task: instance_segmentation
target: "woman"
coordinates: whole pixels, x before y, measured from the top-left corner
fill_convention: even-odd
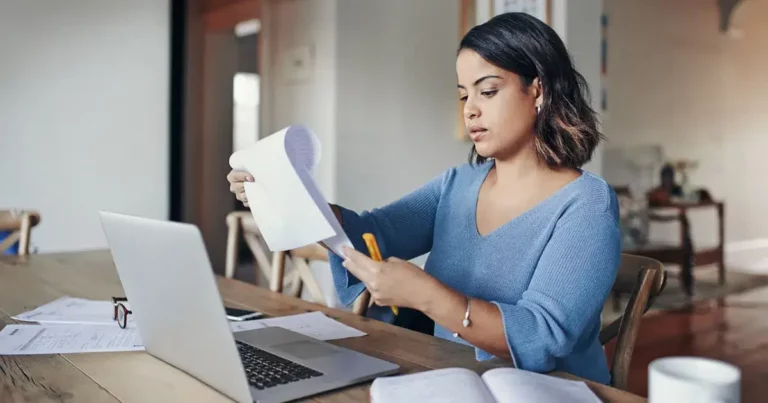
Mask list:
[[[461,42],[456,64],[458,87],[466,127],[474,144],[468,164],[454,167],[402,199],[381,208],[359,214],[335,205],[334,209],[356,250],[345,250],[346,260],[331,253],[331,266],[335,285],[342,302],[349,305],[367,286],[376,305],[406,307],[423,312],[435,321],[434,336],[475,346],[477,359],[511,358],[518,368],[540,372],[559,370],[606,384],[610,382],[607,360],[598,338],[601,310],[614,282],[620,258],[620,237],[616,196],[604,180],[579,168],[589,160],[600,138],[584,78],[574,70],[564,44],[549,26],[525,14],[503,14],[473,28]],[[365,231],[376,234],[385,263],[368,259],[361,236]],[[239,200],[247,203],[242,188],[243,173],[233,172],[228,177]],[[406,261],[430,252],[424,270]]]

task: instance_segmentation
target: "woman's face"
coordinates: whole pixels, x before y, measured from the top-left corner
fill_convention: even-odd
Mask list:
[[[483,157],[501,159],[515,154],[526,146],[532,146],[537,105],[541,103],[541,90],[537,78],[529,88],[523,88],[519,75],[492,65],[473,50],[464,49],[459,53],[456,66],[457,70],[459,96],[462,102],[464,122],[479,155]]]

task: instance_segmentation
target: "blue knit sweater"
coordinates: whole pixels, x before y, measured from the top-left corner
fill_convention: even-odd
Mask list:
[[[603,179],[585,171],[580,176],[537,205],[488,234],[481,236],[476,228],[476,203],[480,187],[493,165],[493,161],[475,166],[467,164],[450,169],[424,186],[389,205],[359,214],[341,207],[343,228],[358,251],[367,251],[361,236],[363,232],[373,232],[377,237],[383,258],[394,256],[407,260],[429,253],[424,269],[444,284],[464,294],[497,305],[501,313],[508,347],[517,368],[538,372],[560,370],[601,383],[610,383],[610,377],[605,353],[598,339],[601,310],[615,279],[620,261],[621,239],[618,224],[618,207],[615,195]],[[331,253],[330,260],[335,286],[342,303],[349,306],[365,286],[344,268],[339,257]],[[434,336],[468,344],[437,323]],[[477,360],[493,358],[491,354],[475,347]]]

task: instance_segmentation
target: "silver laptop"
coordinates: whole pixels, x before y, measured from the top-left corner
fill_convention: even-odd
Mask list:
[[[229,325],[202,237],[197,227],[193,225],[101,212],[101,222],[125,293],[133,313],[128,320],[135,320],[147,351],[154,356],[193,376],[238,402],[281,402],[302,398],[398,372],[399,367],[395,364],[277,327],[232,333]]]

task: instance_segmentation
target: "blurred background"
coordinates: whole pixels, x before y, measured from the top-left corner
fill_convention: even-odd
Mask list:
[[[603,176],[619,193],[625,251],[659,259],[671,272],[665,289],[646,315],[635,350],[630,390],[644,395],[647,362],[659,356],[681,354],[713,356],[736,364],[746,371],[746,393],[759,393],[759,379],[768,374],[767,316],[768,292],[768,180],[761,171],[768,146],[765,111],[768,107],[768,0],[136,0],[128,2],[93,0],[0,0],[0,210],[11,217],[26,211],[34,217],[28,248],[34,253],[62,253],[107,247],[96,213],[102,209],[199,225],[216,273],[266,285],[274,265],[296,265],[267,250],[247,212],[229,191],[226,179],[230,154],[289,125],[306,124],[321,138],[322,158],[314,176],[328,200],[356,210],[373,208],[395,200],[451,166],[465,162],[472,145],[464,135],[456,92],[455,56],[459,39],[470,27],[504,11],[526,11],[539,17],[557,30],[589,84],[606,139],[585,169]],[[295,275],[290,291],[332,306],[339,306],[323,259],[299,258],[310,265],[311,277]],[[0,225],[0,253],[13,254],[19,250],[13,227]],[[603,313],[606,321],[619,315],[629,296],[614,294]]]

